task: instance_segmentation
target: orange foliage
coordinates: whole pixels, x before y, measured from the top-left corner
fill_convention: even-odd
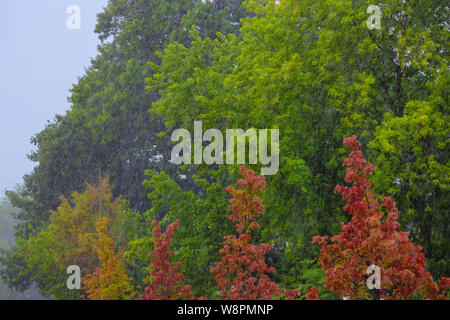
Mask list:
[[[97,230],[98,238],[94,249],[98,255],[100,261],[101,267],[97,268],[95,272],[87,276],[83,281],[85,290],[87,294],[86,298],[92,300],[130,300],[136,297],[132,283],[132,279],[126,274],[126,270],[120,253],[116,253],[116,246],[112,238],[106,234],[107,226],[109,218],[101,218],[97,223]]]

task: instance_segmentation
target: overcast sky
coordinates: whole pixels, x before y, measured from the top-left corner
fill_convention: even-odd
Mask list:
[[[96,48],[99,42],[94,30],[97,14],[106,6],[107,0],[0,0],[0,197],[6,188],[10,189],[22,181],[23,175],[32,171],[34,165],[26,156],[33,148],[29,139],[44,128],[48,120],[52,120],[55,114],[64,114],[69,107],[67,100],[69,90],[90,63],[90,58],[96,56]],[[80,7],[81,29],[69,29],[66,22],[71,15],[66,12],[71,4]]]

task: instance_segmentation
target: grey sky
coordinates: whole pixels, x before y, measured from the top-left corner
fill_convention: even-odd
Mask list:
[[[22,181],[23,175],[32,171],[34,165],[26,156],[33,148],[30,142],[30,138],[45,127],[47,120],[52,120],[55,114],[64,114],[69,107],[67,100],[69,90],[90,63],[90,58],[96,56],[96,47],[99,42],[94,31],[96,16],[107,5],[107,0],[0,0],[0,197],[6,188],[10,189]],[[81,29],[69,30],[66,25],[69,15],[65,12],[70,5],[78,5],[81,11]]]

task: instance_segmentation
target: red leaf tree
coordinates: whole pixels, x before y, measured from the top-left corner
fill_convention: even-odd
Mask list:
[[[149,281],[142,298],[145,300],[165,300],[188,299],[193,299],[194,295],[189,285],[183,285],[184,274],[179,271],[183,265],[179,262],[172,263],[170,260],[175,254],[171,249],[172,240],[179,225],[178,220],[169,225],[164,233],[161,232],[161,228],[158,226],[157,221],[153,221],[153,231],[154,251],[148,255],[150,261],[151,267],[150,275],[152,276],[152,281]]]
[[[211,270],[215,275],[219,290],[223,299],[240,300],[268,300],[281,294],[287,295],[287,299],[292,299],[295,295],[299,295],[298,290],[286,291],[281,291],[275,283],[269,279],[268,274],[276,272],[274,268],[267,265],[265,261],[265,256],[274,246],[265,243],[258,245],[251,244],[251,233],[260,227],[257,220],[264,212],[264,207],[259,196],[261,192],[265,191],[266,185],[265,177],[261,175],[256,176],[253,171],[243,166],[239,169],[243,179],[236,181],[242,189],[236,189],[230,185],[226,190],[233,196],[230,201],[232,212],[228,218],[236,224],[236,234],[224,236],[224,248],[219,251],[224,256]]]
[[[397,231],[399,225],[397,221],[398,213],[395,203],[391,197],[384,197],[380,205],[375,196],[368,178],[375,169],[374,165],[366,163],[363,153],[359,149],[361,145],[355,136],[343,139],[345,146],[351,148],[348,158],[344,160],[343,164],[346,168],[345,183],[351,183],[350,187],[338,185],[334,191],[340,193],[346,204],[343,209],[352,217],[347,224],[341,223],[341,233],[332,237],[329,244],[327,236],[313,236],[313,243],[321,244],[321,253],[319,259],[319,263],[326,273],[325,287],[340,297],[347,297],[351,299],[367,299],[372,297],[384,299],[405,299],[419,297],[426,299],[438,299],[446,297],[438,293],[439,289],[426,269],[425,257],[420,246],[415,246],[408,238],[408,232]],[[368,291],[366,269],[371,265],[379,266],[381,273],[381,290]],[[448,279],[443,279],[441,283],[442,289],[448,285]],[[311,298],[318,297],[312,293]]]

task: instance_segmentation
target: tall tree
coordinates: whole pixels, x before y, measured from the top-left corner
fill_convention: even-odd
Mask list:
[[[25,238],[37,231],[43,222],[48,222],[49,210],[54,210],[58,205],[60,196],[70,196],[70,192],[83,189],[85,181],[94,182],[99,174],[111,174],[111,179],[115,186],[114,196],[123,195],[134,209],[143,212],[152,205],[140,183],[145,179],[144,173],[147,168],[159,171],[163,168],[183,185],[191,180],[179,180],[177,168],[170,164],[170,148],[167,137],[160,139],[157,134],[167,129],[158,117],[147,112],[159,97],[158,92],[145,90],[146,85],[145,78],[152,76],[153,72],[148,66],[148,62],[158,63],[159,59],[155,53],[164,49],[170,41],[178,41],[187,45],[191,42],[188,32],[193,24],[202,24],[206,16],[215,21],[214,29],[205,29],[204,36],[215,36],[216,31],[237,32],[237,27],[228,29],[230,22],[237,23],[242,15],[238,0],[214,1],[210,4],[204,4],[200,1],[177,0],[173,1],[149,0],[110,0],[103,13],[98,14],[98,22],[95,30],[102,42],[98,49],[99,53],[84,74],[73,87],[69,100],[71,107],[65,115],[58,115],[44,130],[33,137],[32,142],[38,149],[28,157],[37,164],[33,172],[24,177],[24,190],[20,192],[7,192],[13,205],[21,209],[18,235]]]

